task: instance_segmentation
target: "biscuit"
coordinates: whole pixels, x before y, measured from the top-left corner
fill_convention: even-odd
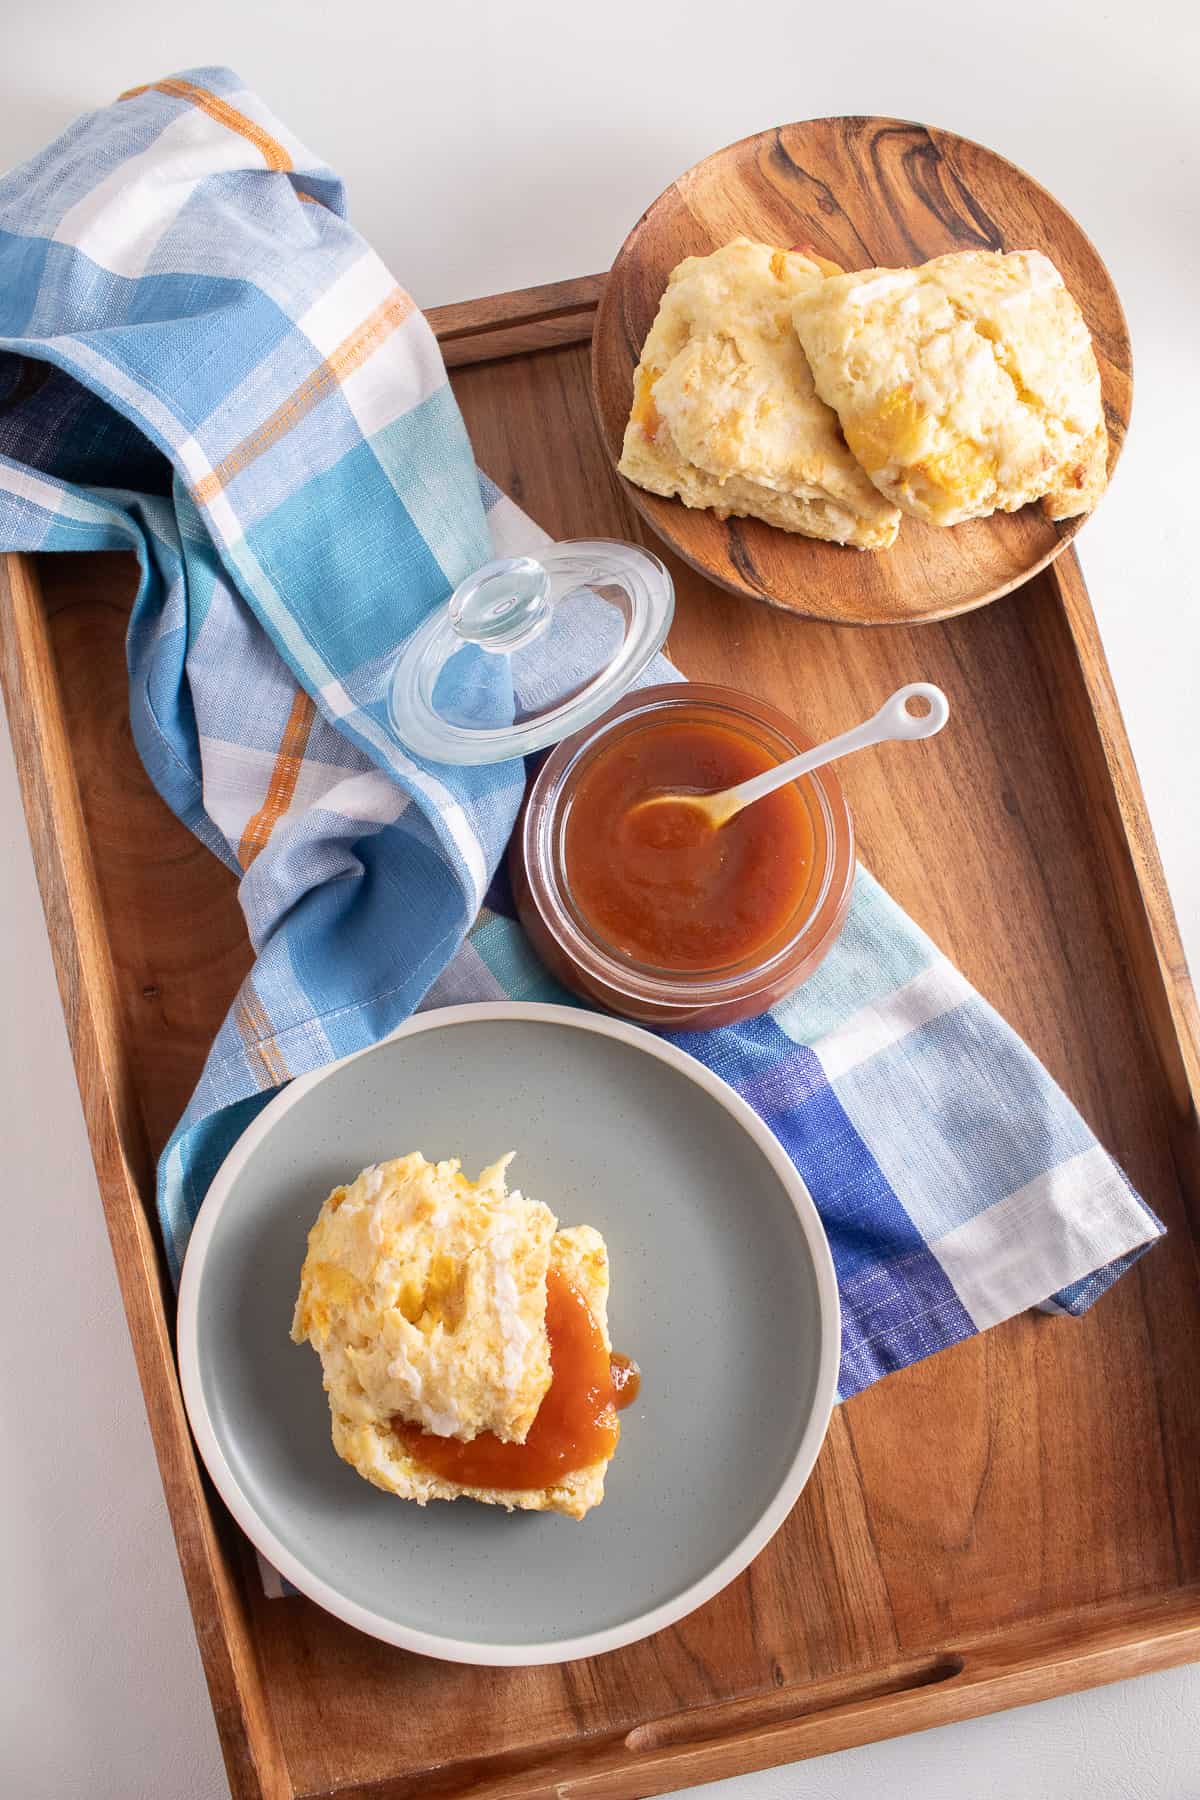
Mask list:
[[[475,1183],[463,1175],[457,1160],[433,1164],[417,1152],[365,1169],[350,1185],[333,1190],[310,1232],[291,1332],[295,1342],[309,1341],[320,1357],[335,1422],[384,1427],[397,1416],[432,1433],[468,1441],[485,1429],[505,1441],[523,1442],[550,1382],[549,1346],[545,1329],[546,1277],[556,1220],[548,1208],[506,1188],[507,1157],[484,1171]]]
[[[895,540],[901,516],[864,475],[845,445],[836,417],[820,398],[790,319],[794,302],[823,283],[823,270],[808,257],[739,238],[708,256],[688,258],[673,270],[635,373],[634,400],[618,467],[622,474],[647,490],[726,516],[754,516],[788,531],[865,548],[885,548]]]
[[[430,1501],[466,1498],[515,1510],[553,1511],[578,1519],[603,1500],[605,1475],[611,1457],[571,1471],[555,1483],[539,1489],[473,1488],[446,1480],[416,1462],[398,1434],[383,1421],[342,1413],[333,1405],[333,1440],[337,1453],[373,1485],[423,1506]],[[585,1300],[600,1331],[606,1349],[611,1349],[607,1320],[609,1277],[607,1250],[599,1233],[589,1226],[582,1226],[556,1232],[551,1245],[551,1266],[563,1274]]]
[[[1054,266],[1041,253],[969,251],[942,256],[914,269],[874,269],[817,283],[797,297],[791,313],[820,396],[838,415],[847,443],[879,491],[907,513],[943,527],[1041,500],[1050,519],[1066,519],[1092,509],[1106,483],[1107,443],[1099,375],[1091,337],[1079,309]]]

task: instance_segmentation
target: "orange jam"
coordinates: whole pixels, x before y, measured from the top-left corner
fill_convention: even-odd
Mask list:
[[[814,880],[814,830],[805,796],[794,782],[761,800],[716,829],[692,808],[666,805],[638,809],[637,802],[662,791],[718,792],[777,765],[767,747],[729,724],[669,718],[634,729],[602,745],[581,771],[565,823],[563,858],[566,885],[577,914],[610,948],[642,964],[665,970],[718,970],[744,963],[786,942]]]
[[[574,1471],[610,1458],[621,1433],[616,1409],[636,1396],[637,1369],[627,1358],[610,1357],[593,1314],[579,1290],[558,1270],[548,1271],[546,1323],[552,1375],[551,1382],[524,1443],[504,1442],[488,1431],[467,1442],[434,1435],[397,1418],[392,1427],[414,1461],[437,1476],[461,1486],[524,1490],[549,1487]]]

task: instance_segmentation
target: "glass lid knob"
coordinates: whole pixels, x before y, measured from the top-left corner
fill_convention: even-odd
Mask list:
[[[460,639],[494,653],[509,653],[532,641],[551,624],[551,576],[543,565],[529,556],[492,561],[464,580],[455,591],[448,605],[448,618]]]
[[[432,762],[464,765],[501,762],[545,748],[598,719],[641,678],[666,639],[674,611],[674,588],[668,569],[654,553],[628,543],[598,539],[549,544],[538,555],[495,559],[472,573],[402,645],[389,679],[389,717],[398,741]]]

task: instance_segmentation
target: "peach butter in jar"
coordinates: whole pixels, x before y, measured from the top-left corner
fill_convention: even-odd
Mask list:
[[[519,916],[542,961],[564,985],[583,998],[629,1019],[664,1028],[694,1029],[758,1015],[812,974],[836,938],[848,908],[855,866],[853,825],[839,783],[827,767],[746,808],[721,828],[680,829],[681,809],[638,808],[638,801],[662,790],[718,791],[788,759],[810,746],[795,724],[776,708],[732,688],[674,682],[628,695],[596,723],[556,746],[531,784],[510,848],[510,867]]]

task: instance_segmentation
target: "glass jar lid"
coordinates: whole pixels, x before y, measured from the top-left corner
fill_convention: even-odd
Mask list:
[[[463,581],[447,603],[417,630],[401,652],[391,679],[389,702],[393,730],[408,748],[435,762],[483,765],[518,757],[555,743],[598,718],[636,683],[666,639],[675,607],[671,575],[658,557],[640,547],[613,540],[579,540],[549,546],[537,556],[500,559],[487,564]]]

